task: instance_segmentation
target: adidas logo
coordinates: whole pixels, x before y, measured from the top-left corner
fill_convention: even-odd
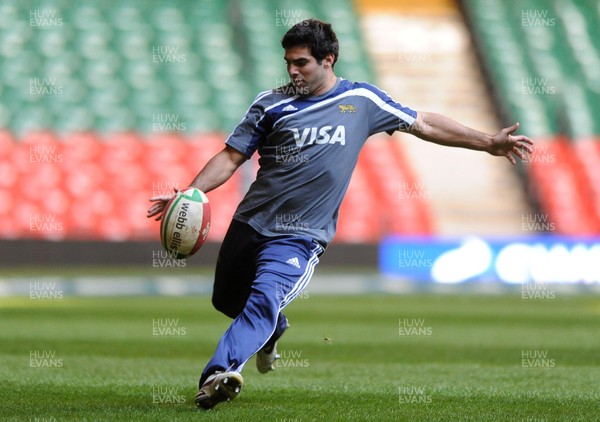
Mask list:
[[[294,111],[298,110],[297,108],[290,104],[291,105],[288,105],[281,110],[283,111]]]
[[[287,260],[286,263],[288,263],[296,267],[296,268],[300,268],[300,265],[298,257],[294,257]]]

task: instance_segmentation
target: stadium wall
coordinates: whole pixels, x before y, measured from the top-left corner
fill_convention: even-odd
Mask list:
[[[67,240],[59,242],[32,239],[28,240],[0,240],[0,267],[6,269],[12,267],[45,267],[84,266],[115,267],[152,266],[153,260],[157,258],[164,259],[167,253],[162,249],[159,243],[154,241],[146,242],[71,241]],[[378,244],[332,244],[321,258],[320,266],[326,266],[351,268],[364,267],[378,267]],[[210,242],[205,244],[199,253],[186,260],[186,266],[194,267],[215,266],[220,243],[216,242]]]

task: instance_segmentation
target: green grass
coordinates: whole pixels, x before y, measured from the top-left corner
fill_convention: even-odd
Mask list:
[[[50,266],[6,267],[0,268],[0,278],[4,277],[9,278],[34,277],[90,277],[99,276],[110,277],[133,276],[157,276],[157,269],[152,267],[150,260],[148,266],[90,266],[86,265],[76,266]],[[185,268],[183,275],[197,275],[214,276],[214,267],[190,266]],[[165,270],[165,275],[169,275]]]
[[[212,308],[208,297],[70,298],[43,301],[20,298],[0,298],[0,416],[6,420],[97,420],[326,421],[427,421],[431,420],[548,421],[597,420],[600,414],[600,337],[599,332],[600,300],[596,297],[558,295],[554,300],[523,300],[518,296],[459,296],[412,295],[406,296],[360,296],[344,297],[312,296],[295,301],[287,310],[292,325],[279,345],[284,358],[275,372],[260,376],[251,360],[244,370],[245,385],[238,399],[207,412],[196,410],[193,404],[197,378],[229,321]],[[178,318],[176,337],[152,336],[152,320]],[[400,335],[399,321],[423,319],[422,335]],[[59,367],[31,367],[31,353],[55,353],[44,361]],[[523,367],[522,352],[544,353],[531,363],[547,367]]]

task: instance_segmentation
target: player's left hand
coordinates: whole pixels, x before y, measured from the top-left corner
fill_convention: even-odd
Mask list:
[[[159,195],[152,197],[149,201],[154,203],[148,210],[147,214],[147,218],[151,218],[154,216],[158,216],[154,219],[157,221],[161,220],[165,208],[170,199],[171,199],[176,195],[179,190],[176,188],[174,188],[174,194]]]
[[[505,156],[514,166],[516,163],[515,156],[524,159],[524,152],[533,153],[533,141],[525,135],[511,135],[520,128],[518,122],[513,125],[503,129],[495,135],[493,136],[491,145],[488,150],[489,153],[495,156]]]

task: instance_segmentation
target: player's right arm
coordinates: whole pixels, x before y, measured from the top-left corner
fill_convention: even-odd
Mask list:
[[[266,132],[265,107],[272,104],[271,91],[265,91],[258,95],[247,111],[245,117],[236,127],[227,139],[225,148],[211,158],[189,185],[206,193],[225,183],[233,174],[254,152],[264,137]],[[165,206],[174,194],[151,197],[150,201],[155,203],[148,209],[147,218],[156,216],[156,220],[160,220]]]
[[[189,186],[196,188],[206,193],[218,187],[227,181],[235,172],[247,159],[245,155],[233,148],[227,145],[224,149],[211,158],[204,167],[197,175]],[[164,209],[166,205],[173,195],[161,195],[150,198],[150,201],[155,203],[148,209],[147,218],[151,218],[157,216],[156,220],[160,220]]]
[[[206,193],[218,187],[227,181],[244,162],[248,159],[245,155],[227,144],[224,149],[211,158],[202,170],[197,175],[190,185],[190,187],[194,187]]]

